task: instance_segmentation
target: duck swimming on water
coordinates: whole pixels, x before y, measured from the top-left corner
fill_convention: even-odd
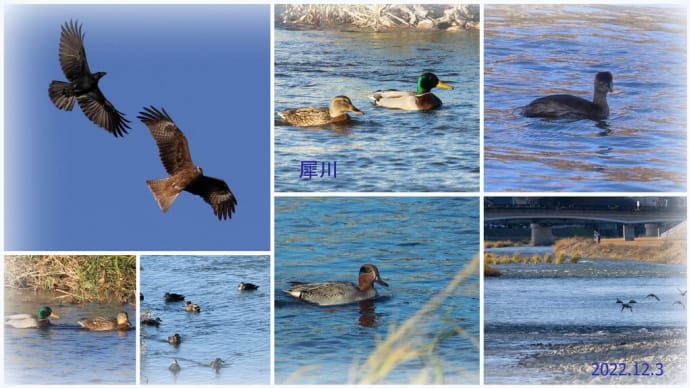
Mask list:
[[[128,319],[128,314],[125,312],[119,312],[115,318],[103,317],[99,317],[78,321],[78,324],[84,328],[93,331],[127,330],[132,326]]]
[[[609,108],[606,97],[608,93],[613,91],[613,78],[611,73],[607,71],[597,73],[595,77],[594,86],[594,96],[592,102],[583,98],[566,94],[558,94],[542,97],[534,100],[522,108],[522,114],[527,117],[540,117],[556,119],[562,119],[566,118],[575,119],[581,119],[602,120],[608,118],[609,114]]]
[[[240,282],[239,287],[238,285],[238,290],[243,291],[249,291],[258,290],[259,286],[256,285],[251,283]]]
[[[300,127],[305,127],[322,126],[334,123],[343,123],[351,120],[347,113],[348,111],[362,116],[364,113],[353,105],[349,97],[341,95],[333,97],[331,101],[329,107],[305,107],[278,112],[278,116],[285,122],[292,125]]]
[[[435,95],[430,90],[436,87],[444,89],[453,90],[452,86],[439,80],[435,74],[429,72],[425,72],[418,78],[416,91],[382,90],[375,92],[370,98],[376,106],[380,106],[386,108],[413,111],[426,111],[436,109],[442,106],[442,101]]]
[[[292,287],[283,291],[294,297],[312,303],[323,306],[347,304],[377,298],[377,293],[373,283],[377,283],[383,286],[388,287],[387,283],[381,279],[378,269],[374,264],[365,264],[360,267],[358,285],[348,282],[319,282],[313,283],[295,282],[291,282]]]
[[[58,314],[54,313],[50,307],[46,306],[39,307],[36,317],[30,314],[17,314],[11,315],[5,318],[5,324],[17,328],[38,328],[50,326],[51,324],[48,318],[60,318]]]

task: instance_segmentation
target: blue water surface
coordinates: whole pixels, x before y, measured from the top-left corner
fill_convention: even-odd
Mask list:
[[[546,344],[559,345],[614,342],[670,333],[685,337],[687,311],[674,301],[688,302],[678,290],[686,290],[687,266],[622,260],[599,260],[581,259],[580,263],[546,264],[520,264],[496,265],[503,276],[486,278],[484,283],[485,319],[485,383],[490,384],[513,384],[531,382],[554,383],[561,373],[546,373],[542,370],[526,369],[518,364],[522,359],[542,351]],[[622,311],[617,299],[627,302],[634,299],[633,311]],[[634,361],[635,352],[627,356],[627,361]],[[654,293],[660,300],[646,296]]]
[[[145,299],[140,302],[142,311],[149,310],[163,321],[159,327],[143,326],[141,330],[141,384],[270,384],[270,261],[268,256],[212,256],[141,256],[141,289]],[[164,298],[165,292],[179,293],[201,307],[201,313],[190,313],[185,311],[184,302],[165,303]],[[241,292],[236,288],[241,281],[253,283],[260,286],[256,292]],[[225,360],[225,366],[216,373],[208,364],[217,357]],[[169,345],[167,337],[179,332],[183,340],[179,346]],[[173,359],[177,359],[182,369],[176,376],[167,369]]]
[[[334,95],[346,95],[366,114],[354,117],[353,124],[302,129],[276,122],[275,133],[275,191],[280,192],[309,191],[461,191],[477,191],[479,183],[479,33],[475,31],[437,32],[379,32],[316,30],[302,31],[288,30],[279,24],[275,30],[275,110],[279,111],[306,106],[327,106]],[[429,112],[404,112],[374,107],[368,97],[380,89],[415,90],[418,76],[425,71],[432,71],[443,81],[454,86],[454,90],[434,89],[434,93],[444,102],[441,109]],[[311,179],[300,179],[301,161],[315,161],[319,163],[319,176]],[[329,175],[320,176],[321,162],[334,164],[338,167]]]
[[[485,191],[544,191],[603,192],[686,191],[686,134],[687,65],[686,60],[686,8],[669,6],[593,5],[487,5],[485,9],[485,77],[484,82],[485,100]],[[599,70],[613,73],[614,92],[608,96],[611,116],[602,122],[587,120],[550,120],[520,117],[519,108],[542,95],[565,93],[592,100],[594,76]]]
[[[84,329],[76,323],[80,320],[101,316],[115,317],[118,312],[123,311],[127,312],[133,325],[136,325],[136,313],[133,305],[108,304],[62,304],[59,297],[65,294],[52,294],[16,293],[11,290],[5,289],[5,315],[29,313],[35,315],[40,306],[49,306],[61,317],[58,319],[50,318],[52,325],[46,328],[36,329],[18,329],[8,326],[4,327],[4,383],[9,384],[78,384],[82,385],[107,384],[133,385],[135,381],[136,359],[136,332],[133,326],[129,331],[114,331],[92,332]]]
[[[308,198],[276,198],[275,319],[275,380],[277,384],[290,383],[296,384],[319,383],[340,384],[357,382],[362,377],[360,368],[379,343],[421,308],[423,304],[446,287],[451,279],[466,266],[478,253],[478,198],[353,197],[347,198],[326,198],[312,197]],[[383,381],[387,383],[410,383],[423,369],[438,365],[444,383],[478,384],[479,360],[479,309],[478,274],[476,269],[438,309],[424,318],[409,339],[413,344],[429,344],[451,329],[459,329],[460,333],[441,340],[425,355],[406,362],[393,370]],[[289,287],[289,281],[357,281],[359,267],[366,263],[375,264],[389,287],[376,286],[380,297],[373,302],[327,307],[311,305],[295,299],[281,291]]]

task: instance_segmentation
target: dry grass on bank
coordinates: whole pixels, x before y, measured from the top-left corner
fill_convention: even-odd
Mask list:
[[[622,259],[675,264],[687,264],[687,243],[685,239],[661,239],[654,237],[638,237],[632,241],[626,241],[622,238],[610,239],[602,239],[600,244],[596,244],[591,238],[575,238],[561,239],[554,244],[554,252],[561,253],[571,256],[577,255],[581,257],[615,259]]]
[[[439,344],[446,339],[459,335],[474,344],[479,352],[479,339],[457,326],[431,336],[422,329],[427,321],[435,319],[444,314],[443,306],[446,299],[451,298],[459,292],[463,293],[478,294],[478,283],[467,280],[478,274],[479,262],[479,257],[475,257],[472,261],[463,268],[444,289],[427,302],[410,318],[399,327],[393,329],[385,340],[380,343],[364,363],[352,374],[357,377],[353,383],[362,384],[376,384],[384,382],[385,378],[397,368],[404,368],[404,364],[410,360],[427,359],[427,367],[419,371],[418,376],[411,384],[444,384],[442,363],[435,354]],[[474,378],[471,372],[467,372],[468,381]],[[428,337],[428,340],[419,341],[419,339]]]
[[[136,256],[90,256],[62,255],[34,255],[32,256],[5,256],[5,287],[53,292],[61,294],[58,298],[70,303],[81,303],[88,302],[107,303],[111,302],[124,303],[134,303],[136,290]]]

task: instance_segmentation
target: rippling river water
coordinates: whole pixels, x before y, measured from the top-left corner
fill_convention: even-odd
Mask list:
[[[486,191],[577,191],[582,192],[611,191],[686,191],[686,9],[677,7],[542,5],[485,5],[485,187]],[[549,120],[520,117],[516,109],[541,96],[560,93],[572,94],[592,100],[594,75],[599,71],[609,71],[613,74],[614,92],[608,99],[611,113],[608,119],[600,123],[588,120]]]
[[[275,188],[277,192],[310,191],[477,191],[479,184],[479,34],[475,31],[445,32],[392,32],[302,31],[288,30],[277,27],[275,31],[275,110],[279,111],[305,106],[328,106],[332,97],[341,94],[349,96],[355,106],[366,114],[354,117],[354,124],[313,129],[303,129],[275,122]],[[443,81],[455,86],[454,90],[432,90],[443,102],[442,109],[429,112],[403,112],[374,107],[368,98],[374,91],[382,89],[415,90],[418,76],[425,71],[432,71]],[[300,179],[300,161],[336,162],[337,177]]]
[[[478,253],[478,202],[476,198],[276,198],[276,216],[275,375],[277,384],[339,384],[359,382],[363,376],[357,368],[364,363],[381,341],[413,315],[430,299],[442,291],[456,274],[465,268]],[[479,371],[479,311],[478,274],[476,269],[440,307],[424,317],[407,337],[412,346],[430,346],[423,354],[399,365],[382,380],[386,383],[410,383],[421,376],[420,371],[431,368],[439,374],[427,378],[440,377],[444,383],[477,384]],[[356,281],[360,266],[366,263],[375,264],[389,287],[376,285],[380,297],[374,301],[338,306],[315,306],[295,299],[281,291],[289,287],[289,281]]]
[[[681,354],[685,353],[687,312],[677,301],[688,302],[679,290],[686,290],[686,266],[619,260],[596,260],[582,259],[578,264],[516,264],[495,266],[504,273],[499,278],[486,278],[484,295],[485,307],[485,383],[490,384],[504,384],[589,382],[612,383],[639,382],[634,376],[597,378],[592,376],[591,362],[627,362],[632,366],[635,361],[665,362],[665,357],[678,351],[667,344],[679,345]],[[683,360],[678,365],[667,362],[664,376],[638,377],[649,383],[677,383],[685,380],[687,366]],[[622,310],[616,299],[625,301],[636,300],[632,311]],[[600,351],[606,349],[625,347],[625,342],[633,345],[626,351]],[[659,300],[646,295],[655,294]]]

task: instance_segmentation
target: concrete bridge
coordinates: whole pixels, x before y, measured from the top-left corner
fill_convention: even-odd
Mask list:
[[[659,236],[661,225],[678,223],[686,220],[686,213],[685,209],[674,211],[667,208],[656,210],[652,209],[636,210],[613,210],[607,209],[587,210],[563,208],[554,208],[550,209],[525,207],[484,207],[484,223],[521,224],[529,223],[532,233],[531,240],[534,245],[548,245],[553,241],[552,226],[559,224],[571,224],[576,221],[591,223],[611,223],[623,225],[623,237],[631,242],[635,238],[634,231],[634,226],[642,223],[645,227],[645,236]]]

